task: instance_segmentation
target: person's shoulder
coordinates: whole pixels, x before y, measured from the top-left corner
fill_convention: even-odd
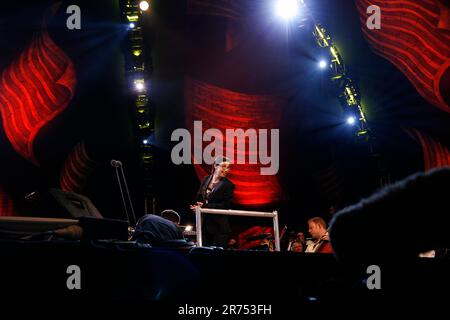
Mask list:
[[[224,180],[224,184],[225,182],[226,184],[231,186],[234,187],[235,186],[233,182],[227,178],[225,178]]]

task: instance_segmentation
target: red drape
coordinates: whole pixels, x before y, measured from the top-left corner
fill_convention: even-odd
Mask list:
[[[283,102],[271,96],[249,95],[228,90],[187,77],[185,83],[187,118],[187,126],[193,136],[193,125],[195,120],[202,120],[203,131],[212,128],[219,129],[225,138],[226,129],[272,129],[279,128],[279,122],[281,117]],[[280,186],[276,175],[260,175],[261,164],[257,164],[234,164],[230,173],[229,177],[236,186],[235,195],[236,204],[257,206],[271,204],[280,199]],[[197,177],[201,180],[209,173],[211,166],[204,164],[195,166]],[[248,160],[249,149],[247,140],[245,156]],[[226,155],[226,138],[223,144],[223,154]],[[244,151],[235,149],[235,156]],[[210,143],[205,142],[203,148]],[[269,155],[272,152],[269,147]]]
[[[60,185],[62,190],[80,193],[84,188],[86,183],[89,176],[94,170],[98,164],[88,155],[84,142],[79,142],[73,149],[67,158],[60,175]]]
[[[271,227],[255,226],[246,230],[238,235],[238,239],[239,249],[243,250],[252,248],[256,247],[260,244],[261,240],[262,239],[250,241],[247,240],[248,238],[257,236],[265,234],[274,234],[273,232],[273,228]]]
[[[5,192],[4,188],[0,186],[0,216],[11,216],[15,215],[14,210],[13,202],[9,195]]]
[[[444,145],[438,141],[423,133],[416,129],[407,129],[407,131],[413,138],[419,142],[421,146],[423,151],[424,161],[424,170],[426,171],[432,169],[446,166],[450,166],[450,152],[448,148]]]
[[[360,14],[363,32],[376,53],[388,60],[403,72],[423,97],[431,103],[445,111],[450,113],[450,23],[445,21],[449,16],[450,9],[448,3],[438,0],[356,0],[357,7]],[[366,25],[369,15],[365,12],[370,5],[378,5],[381,10],[381,29],[369,30]]]
[[[44,31],[34,38],[32,42],[10,66],[3,71],[0,81],[0,110],[5,132],[14,149],[25,159],[37,164],[33,148],[34,141],[41,128],[47,124],[64,110],[73,97],[76,80],[75,70],[72,62],[68,56],[55,44],[46,31]]]

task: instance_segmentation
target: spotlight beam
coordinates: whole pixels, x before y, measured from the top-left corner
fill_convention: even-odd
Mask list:
[[[149,5],[148,1],[141,1],[139,4],[139,8],[143,11],[147,11],[149,9]]]
[[[299,15],[300,11],[300,0],[278,0],[275,5],[275,9],[277,16],[286,21],[289,21]]]

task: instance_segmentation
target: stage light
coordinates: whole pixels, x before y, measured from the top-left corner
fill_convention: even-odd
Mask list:
[[[291,20],[292,19],[298,15],[300,10],[300,5],[299,0],[278,0],[276,3],[276,14],[283,19],[287,21]]]
[[[347,123],[350,125],[351,125],[355,124],[356,120],[357,119],[353,116],[349,116],[347,119]]]
[[[149,3],[146,1],[141,1],[139,4],[139,8],[143,11],[147,11],[149,8]]]
[[[129,27],[130,29],[134,29],[135,28],[135,24],[133,23],[129,23]]]
[[[324,60],[320,60],[318,64],[319,68],[321,69],[325,69],[327,66],[328,65],[326,61]]]
[[[133,22],[137,22],[139,20],[139,16],[137,15],[128,15],[126,16],[128,20],[128,21]]]
[[[137,57],[141,55],[142,54],[142,50],[140,49],[136,49],[132,51],[133,55]]]
[[[148,143],[148,140],[146,139],[145,139],[141,142],[145,145],[149,144]]]
[[[140,92],[144,91],[145,87],[144,82],[141,80],[137,81],[135,83],[135,89]]]

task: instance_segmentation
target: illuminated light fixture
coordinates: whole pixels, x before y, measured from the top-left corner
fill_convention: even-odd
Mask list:
[[[143,124],[139,124],[139,128],[142,129],[146,129],[150,127],[150,122],[147,122]]]
[[[328,47],[330,46],[329,41],[331,41],[331,39],[329,36],[325,35],[325,29],[321,28],[321,26],[319,25],[315,25],[314,35],[316,36],[316,39],[320,47]]]
[[[370,132],[367,130],[361,130],[357,132],[357,136],[363,136],[368,134]]]
[[[148,143],[148,140],[146,139],[145,139],[141,142],[145,145],[149,144]]]
[[[356,120],[357,119],[353,116],[349,116],[347,119],[347,123],[350,125],[351,125],[355,124]]]
[[[330,51],[333,57],[334,57],[333,61],[339,64],[341,64],[341,60],[336,49],[334,47],[330,47]]]
[[[136,49],[132,51],[133,55],[138,57],[139,56],[142,54],[142,50],[140,49]]]
[[[134,15],[128,16],[127,14],[127,17],[128,21],[133,22],[137,22],[139,18],[139,17],[138,15]]]
[[[361,105],[358,105],[358,108],[362,122],[366,123],[367,122],[364,111]]]
[[[347,98],[347,102],[350,106],[357,105],[356,92],[356,90],[351,86],[347,84],[345,88],[345,93]]]
[[[279,17],[287,21],[291,20],[292,19],[298,15],[300,10],[300,5],[299,0],[278,0],[275,7],[276,13]]]
[[[139,8],[143,11],[147,11],[149,8],[149,3],[146,1],[141,1],[139,4]]]
[[[189,225],[188,224],[185,228],[185,231],[189,231],[188,232],[193,230],[193,226]]]
[[[320,69],[325,69],[327,66],[327,62],[324,60],[320,60],[318,65]]]
[[[145,91],[143,90],[145,89],[144,80],[142,79],[138,79],[140,80],[135,80],[134,85],[135,83],[135,89],[139,92]]]
[[[134,29],[135,27],[135,23],[131,22],[130,24],[129,22],[129,27],[130,29]]]

